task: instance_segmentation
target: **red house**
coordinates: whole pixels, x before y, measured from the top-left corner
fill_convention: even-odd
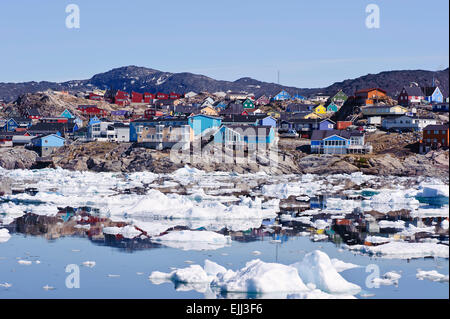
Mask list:
[[[98,95],[94,93],[90,93],[89,95],[89,99],[92,100],[98,101],[102,101],[104,100],[103,96]]]
[[[144,118],[149,119],[156,116],[163,116],[163,112],[159,111],[156,110],[152,108],[153,109],[149,109],[145,110],[144,114]]]
[[[165,100],[169,99],[169,95],[164,93],[159,92],[156,94],[156,98],[159,99]]]
[[[177,99],[181,98],[181,95],[174,92],[172,92],[169,94],[169,98],[172,99]]]
[[[88,106],[90,107],[86,107],[81,110],[83,114],[88,115],[95,115],[106,116],[107,114],[107,112],[101,109],[96,106]]]
[[[144,103],[150,103],[153,102],[151,101],[155,99],[155,95],[150,93],[146,93],[148,92],[144,93]]]
[[[129,93],[122,91],[118,90],[116,93],[115,98],[115,104],[121,106],[125,106],[130,104],[130,97]]]
[[[132,92],[131,97],[131,103],[143,103],[144,97],[143,99],[143,94],[135,92]]]

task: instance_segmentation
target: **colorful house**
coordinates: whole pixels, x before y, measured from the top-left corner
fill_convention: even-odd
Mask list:
[[[243,105],[243,109],[246,110],[251,110],[255,109],[255,104],[251,99],[247,99],[241,104]]]
[[[398,97],[398,104],[403,106],[407,106],[416,104],[420,104],[424,99],[424,95],[421,89],[417,86],[414,86],[410,87],[403,87]]]
[[[355,102],[360,105],[373,105],[378,103],[378,102],[387,100],[387,93],[386,91],[379,88],[368,88],[370,89],[365,89],[359,90],[355,92]]]
[[[442,93],[438,86],[433,86],[431,87],[422,87],[422,90],[425,97],[425,100],[429,102],[430,103],[442,103],[444,102],[444,98]]]
[[[256,100],[255,105],[268,105],[270,102],[270,97],[265,96],[267,95],[263,95],[261,96]]]
[[[38,109],[37,108],[33,108],[28,110],[27,111],[27,117],[32,120],[37,120],[41,118],[42,117]]]
[[[139,104],[144,102],[144,95],[140,93],[134,92],[132,92],[131,95],[131,103],[134,103]]]
[[[284,90],[282,90],[272,98],[275,101],[282,101],[291,99],[291,97],[289,93]]]
[[[337,104],[335,105],[341,106],[345,103],[348,98],[348,96],[341,90],[339,90],[335,95],[330,98],[330,100],[331,102]]]
[[[158,92],[156,95],[156,99],[162,100],[166,100],[169,99],[169,95],[164,93]]]
[[[326,109],[327,113],[333,113],[338,111],[339,110],[339,106],[337,105],[333,102],[331,102],[327,107],[326,105]]]
[[[312,112],[304,116],[305,119],[321,119],[321,116],[315,112]]]
[[[148,103],[147,104],[152,102],[156,97],[155,95],[151,93],[145,92],[143,96],[144,98],[144,103]]]
[[[211,106],[205,106],[207,107],[203,107],[200,111],[201,115],[202,114],[213,116],[218,116],[218,112]]]
[[[69,119],[73,119],[75,118],[68,109],[66,109],[61,113],[60,117],[63,117]]]
[[[236,125],[222,125],[218,131],[214,135],[214,144],[237,149],[251,148],[255,149],[258,147],[269,147],[275,142],[275,129],[271,126],[258,126]]]
[[[188,123],[194,131],[194,135],[196,136],[201,134],[212,129],[216,129],[220,127],[222,123],[222,119],[219,117],[212,116],[201,114],[197,114],[199,115],[190,116],[188,119]]]
[[[12,117],[7,120],[5,126],[4,124],[3,130],[8,132],[19,131],[23,131],[27,129],[31,126],[31,119],[25,118],[16,117]]]
[[[421,146],[422,152],[430,149],[442,147],[449,147],[449,124],[443,125],[430,125],[426,126],[423,130],[423,137],[421,142]]]
[[[64,138],[55,134],[51,134],[49,135],[45,135],[36,137],[32,139],[31,140],[32,145],[35,150],[37,151],[40,156],[47,156],[51,154],[57,149],[64,146],[65,140]]]
[[[327,108],[326,108],[321,104],[315,107],[314,108],[314,112],[317,114],[326,114],[327,112]]]
[[[358,131],[320,130],[316,130],[312,132],[311,141],[311,152],[319,154],[337,154],[360,153],[369,153],[372,151],[372,147],[368,145],[365,145],[364,134]]]

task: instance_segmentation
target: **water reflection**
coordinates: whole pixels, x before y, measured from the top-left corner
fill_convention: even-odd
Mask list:
[[[292,237],[307,236],[313,241],[328,241],[340,246],[341,244],[374,246],[386,243],[391,240],[401,240],[411,242],[433,241],[448,244],[449,230],[442,228],[442,222],[449,218],[440,216],[420,217],[413,215],[411,210],[403,209],[382,213],[375,210],[364,211],[361,207],[355,207],[351,213],[343,213],[339,211],[330,210],[326,203],[329,197],[311,198],[308,202],[300,202],[294,198],[285,199],[280,203],[281,211],[277,218],[263,220],[261,226],[236,231],[231,227],[227,227],[227,223],[205,224],[201,226],[182,220],[170,220],[160,233],[149,235],[132,221],[114,221],[107,217],[100,214],[98,210],[89,207],[77,208],[67,207],[60,210],[55,216],[45,216],[27,213],[4,226],[12,233],[43,237],[49,240],[56,240],[61,237],[75,237],[86,238],[96,245],[109,246],[118,248],[128,252],[162,247],[161,244],[153,242],[152,238],[158,235],[162,235],[174,230],[195,230],[200,231],[211,230],[221,234],[230,236],[233,241],[243,242],[262,241],[267,240],[281,245]],[[121,234],[104,234],[104,227],[116,227],[120,228],[130,225],[137,230],[137,235],[127,239]],[[446,209],[445,203],[429,203],[421,209]],[[162,220],[145,219],[146,223],[158,223]],[[311,210],[315,210],[312,215]]]

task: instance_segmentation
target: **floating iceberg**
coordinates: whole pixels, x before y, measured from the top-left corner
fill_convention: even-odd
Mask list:
[[[153,238],[152,241],[162,244],[169,247],[176,248],[184,250],[213,250],[225,247],[231,244],[231,237],[209,231],[196,231],[184,230],[182,231],[173,231],[161,236]]]

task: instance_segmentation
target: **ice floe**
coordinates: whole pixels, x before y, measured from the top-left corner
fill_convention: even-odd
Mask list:
[[[428,271],[424,271],[418,268],[416,276],[418,280],[427,280],[435,282],[449,282],[449,275],[444,275],[440,273],[435,270]]]
[[[354,245],[350,246],[348,245],[344,245],[345,248],[352,251],[359,252],[364,254],[373,255],[385,258],[389,258],[408,259],[412,258],[435,257],[449,258],[449,248],[445,245],[434,243],[420,243],[398,242],[390,242],[388,243],[376,246]]]
[[[345,280],[337,271],[327,254],[318,250],[313,251],[313,252],[306,254],[302,262],[295,263],[292,266],[296,268],[301,278],[308,284],[310,283],[315,285],[319,289],[329,293],[340,294],[348,294],[352,295],[358,293],[361,289],[360,287]]]
[[[196,231],[184,230],[182,231],[173,231],[161,236],[152,238],[152,241],[162,244],[169,247],[176,248],[184,250],[214,250],[228,246],[231,244],[231,237],[209,231]]]
[[[8,241],[11,237],[11,235],[9,233],[8,229],[2,228],[0,230],[0,243],[4,243]]]
[[[176,269],[169,273],[165,273],[157,271],[152,272],[148,279],[155,284],[161,284],[167,282],[174,282],[177,288],[181,282],[183,289],[191,289],[203,292],[207,291],[211,288],[218,293],[239,297],[239,294],[255,294],[287,298],[355,298],[352,296],[360,291],[359,286],[349,283],[339,275],[327,255],[319,250],[306,255],[302,262],[291,265],[264,262],[258,259],[247,262],[243,268],[236,271],[228,269],[209,260],[205,260],[204,268],[198,265],[192,265],[186,268]],[[307,272],[305,268],[314,268]]]

